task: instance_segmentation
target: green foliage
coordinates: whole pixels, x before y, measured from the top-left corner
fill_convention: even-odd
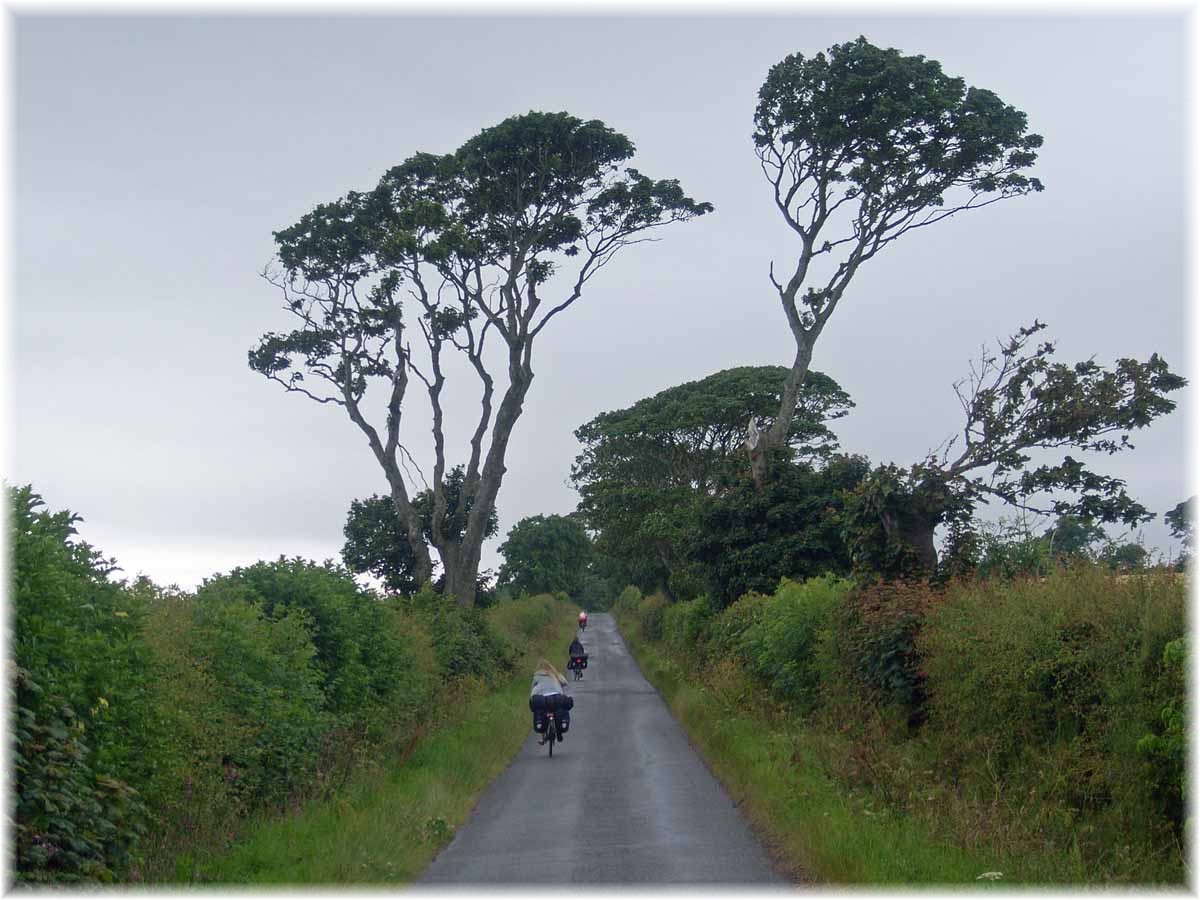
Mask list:
[[[937,602],[937,594],[924,581],[863,583],[848,592],[837,610],[835,619],[836,649],[843,671],[854,679],[862,698],[877,706],[894,705],[903,711],[910,725],[918,725],[923,718],[924,684],[925,678],[916,642],[924,618]]]
[[[280,802],[311,785],[322,736],[330,724],[322,683],[324,679],[310,634],[311,620],[306,610],[282,606],[271,612],[260,602],[250,602],[236,584],[207,582],[193,610],[192,633],[196,662],[218,681],[220,714],[233,717],[244,726],[245,737],[221,762],[236,798],[244,808]]]
[[[663,625],[665,612],[668,607],[668,601],[660,593],[643,598],[638,610],[638,616],[644,637],[649,640],[661,640],[663,636]]]
[[[1164,514],[1164,520],[1174,537],[1182,542],[1182,547],[1179,558],[1178,567],[1182,569],[1186,567],[1194,546],[1194,527],[1196,515],[1196,502],[1197,498],[1195,496],[1179,503]]]
[[[703,596],[690,601],[671,604],[664,611],[662,624],[663,638],[674,653],[698,659],[703,657],[709,625],[714,615],[714,611],[709,601]]]
[[[382,602],[360,590],[348,572],[330,564],[318,565],[299,559],[280,559],[272,563],[260,562],[207,580],[196,593],[201,606],[217,597],[225,597],[261,607],[265,616],[272,619],[288,612],[302,613],[316,651],[315,662],[321,674],[325,709],[342,725],[365,728],[379,706],[389,704],[394,687],[405,682],[411,662],[400,639],[387,627],[389,612]]]
[[[747,671],[802,714],[811,713],[819,701],[821,684],[816,657],[822,633],[829,630],[833,612],[841,604],[850,583],[832,575],[801,582],[783,580],[774,594],[767,598],[759,615],[746,625],[737,643],[737,653],[745,662]]]
[[[1107,544],[1099,554],[1099,560],[1115,571],[1129,573],[1144,569],[1150,554],[1141,544],[1134,542],[1120,542],[1114,541]]]
[[[342,550],[342,558],[349,570],[358,574],[369,573],[380,579],[389,591],[409,596],[421,588],[416,575],[416,565],[406,529],[396,512],[392,497],[383,495],[373,495],[366,500],[352,500],[343,531],[346,540]],[[464,466],[458,465],[449,470],[443,478],[447,507],[443,531],[452,540],[461,542],[472,501],[460,510],[465,474]],[[422,531],[427,541],[431,539],[434,513],[433,490],[424,490],[415,495],[411,502],[422,524]],[[493,507],[484,527],[484,538],[494,537],[498,529],[498,516]]]
[[[16,669],[12,710],[15,738],[15,828],[16,874],[19,881],[109,881],[130,861],[145,828],[146,808],[134,787],[146,780],[150,764],[141,753],[141,740],[149,726],[145,648],[137,640],[145,608],[109,578],[114,566],[86,543],[75,538],[79,517],[68,511],[50,513],[32,487],[6,488],[10,517],[12,572],[10,586],[15,619],[13,654]]]
[[[1056,789],[1059,801],[1076,810],[1103,809],[1112,804],[1134,819],[1154,814],[1155,802],[1136,753],[1136,742],[1159,721],[1161,707],[1160,664],[1166,645],[1184,634],[1184,584],[1168,576],[1143,576],[1118,581],[1097,566],[1080,566],[1038,579],[957,584],[929,613],[917,641],[928,680],[930,722],[949,771],[962,771],[986,760],[993,778],[1013,779],[1042,767],[1064,779]]]
[[[865,225],[873,231],[890,221],[911,222],[923,210],[956,207],[950,198],[955,192],[968,192],[974,201],[987,195],[1012,196],[1043,189],[1039,181],[1020,172],[1034,162],[1043,138],[1026,132],[1026,116],[986,90],[966,86],[963,80],[945,75],[936,61],[875,47],[861,37],[809,58],[795,53],[773,66],[759,93],[754,140],[762,156],[798,156],[795,167],[801,175],[837,187],[837,195],[856,201]]]
[[[579,603],[585,610],[596,611],[609,610],[618,593],[615,584],[612,580],[594,572],[589,572],[584,574],[579,594]]]
[[[433,644],[434,653],[441,676],[446,680],[468,676],[474,676],[491,683],[511,671],[515,659],[512,651],[490,624],[485,611],[478,609],[464,610],[447,598],[439,598],[440,602],[434,602],[426,607],[424,613]]]
[[[611,608],[614,613],[627,615],[635,613],[642,600],[642,593],[634,586],[630,585],[623,589],[613,604]]]
[[[1157,698],[1165,697],[1158,722],[1153,723],[1153,728],[1139,740],[1136,747],[1138,754],[1146,760],[1149,768],[1153,797],[1178,831],[1182,830],[1186,812],[1187,780],[1187,736],[1185,716],[1186,700],[1187,638],[1183,636],[1168,642],[1163,649],[1158,688],[1154,693]]]
[[[1050,534],[1035,535],[1023,519],[1000,519],[996,522],[982,527],[981,544],[982,548],[978,571],[980,577],[1012,579],[1023,576],[1045,576],[1055,567]]]
[[[572,480],[581,497],[579,510],[588,526],[597,532],[597,552],[611,561],[620,580],[631,581],[647,591],[666,587],[675,598],[690,599],[703,590],[705,578],[690,559],[690,550],[700,535],[697,521],[704,511],[706,498],[737,478],[746,465],[741,444],[750,415],[769,419],[779,408],[781,384],[787,371],[780,367],[742,367],[720,371],[701,380],[669,388],[626,409],[602,413],[575,431],[583,447],[572,468]],[[825,458],[834,450],[837,441],[825,423],[845,415],[853,403],[841,388],[825,374],[809,372],[798,397],[788,439],[789,451],[799,456]]]
[[[586,568],[591,557],[591,542],[581,522],[572,517],[536,515],[522,519],[514,525],[499,549],[505,560],[500,570],[498,584],[516,591],[533,594],[562,591],[577,596],[582,589]]]
[[[778,466],[761,489],[744,480],[711,502],[700,523],[700,537],[693,550],[707,579],[709,597],[719,608],[730,604],[747,591],[772,591],[781,578],[803,579],[828,573],[845,574],[850,571],[850,558],[842,537],[845,496],[867,472],[867,463],[862,457],[834,456],[820,470],[806,465]]]
[[[1106,540],[1106,534],[1100,526],[1091,520],[1069,515],[1059,517],[1052,528],[1048,529],[1044,536],[1048,538],[1055,557],[1068,562],[1079,559],[1094,559],[1096,555],[1095,545]]]

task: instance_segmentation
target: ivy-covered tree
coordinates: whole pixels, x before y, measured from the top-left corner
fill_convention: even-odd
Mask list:
[[[816,342],[860,267],[904,235],[972,209],[1042,190],[1040,180],[1027,176],[1043,137],[1027,132],[1026,115],[987,90],[967,86],[963,79],[946,75],[937,61],[877,47],[861,37],[810,57],[793,53],[771,68],[758,96],[753,138],[761,168],[771,188],[776,207],[798,240],[798,254],[790,273],[777,278],[773,263],[769,274],[796,345],[796,355],[784,381],[777,415],[767,426],[752,423],[747,443],[757,467],[767,459],[755,449],[783,445]]]
[[[284,309],[299,322],[290,333],[268,333],[249,354],[250,367],[286,388],[319,403],[340,406],[365,438],[388,483],[389,494],[410,546],[416,580],[432,580],[431,543],[445,568],[446,591],[467,607],[474,603],[481,549],[503,477],[508,443],[533,381],[533,345],[551,321],[580,298],[587,283],[617,254],[663,224],[691,219],[713,209],[685,195],[676,180],[654,180],[625,165],[635,151],[631,141],[599,121],[584,121],[564,113],[529,112],[483,130],[450,155],[419,153],[387,172],[375,188],[320,205],[291,226],[275,233],[279,264],[263,274],[281,293]],[[450,510],[443,401],[450,354],[458,354],[479,383],[479,410],[468,444],[461,504]],[[428,535],[405,478],[405,467],[415,462],[401,438],[402,416],[412,412],[410,386],[427,393],[433,442],[432,515]],[[366,399],[372,384],[382,390],[382,402]],[[380,408],[385,410],[381,423],[370,418]]]
[[[378,578],[388,590],[394,593],[410,596],[420,590],[421,584],[416,575],[415,562],[405,528],[398,516],[391,498],[383,495],[374,495],[365,499],[352,501],[343,530],[345,541],[341,556],[348,569],[359,574],[368,573]],[[448,520],[462,524],[464,517],[457,515],[465,473],[464,467],[460,465],[447,472],[446,483]],[[427,489],[413,496],[412,505],[420,516],[426,537],[431,535],[433,514],[433,493]],[[484,539],[494,538],[498,529],[498,518],[494,508],[484,532]],[[451,537],[461,540],[461,532]]]
[[[591,542],[582,523],[572,516],[537,515],[520,520],[512,527],[500,549],[504,559],[498,578],[498,588],[506,587],[515,592],[537,593],[562,591],[575,596],[580,595],[591,554]]]

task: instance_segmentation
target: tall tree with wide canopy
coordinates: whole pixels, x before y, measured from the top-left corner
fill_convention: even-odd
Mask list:
[[[784,382],[778,414],[768,426],[752,425],[746,441],[754,460],[767,460],[755,448],[781,446],[786,440],[797,397],[812,357],[814,345],[860,267],[902,236],[965,211],[1042,190],[1042,183],[1024,173],[1034,162],[1043,138],[1027,132],[1026,115],[986,90],[967,86],[962,79],[943,74],[939,62],[876,47],[862,37],[809,58],[794,53],[772,67],[759,92],[753,139],[762,170],[772,188],[776,207],[799,240],[799,252],[790,274],[780,281],[772,265],[769,273],[796,345],[796,355]]]
[[[294,225],[276,233],[279,265],[263,274],[281,292],[286,310],[300,321],[291,333],[268,333],[248,355],[251,368],[315,402],[340,406],[363,433],[387,480],[391,498],[412,550],[416,578],[429,582],[434,566],[419,512],[414,507],[404,472],[414,459],[400,437],[403,413],[412,408],[408,390],[417,381],[427,394],[433,443],[431,538],[446,571],[446,591],[465,606],[473,605],[481,547],[505,470],[507,445],[533,380],[533,344],[553,318],[581,298],[585,286],[622,248],[644,241],[652,229],[709,212],[712,206],[687,197],[675,180],[653,180],[623,165],[635,153],[632,141],[598,121],[584,121],[564,113],[529,112],[486,129],[449,155],[417,154],[387,172],[374,190],[320,205]],[[450,510],[443,396],[450,354],[457,353],[478,380],[480,407],[467,450],[461,504]],[[369,385],[382,387],[385,409],[382,430],[370,420],[378,403],[365,402]]]

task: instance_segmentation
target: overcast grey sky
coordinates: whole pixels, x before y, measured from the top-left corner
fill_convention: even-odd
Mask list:
[[[677,178],[692,196],[715,204],[713,215],[661,230],[659,243],[631,247],[595,279],[581,301],[553,322],[536,350],[535,381],[513,438],[498,506],[502,534],[525,515],[571,512],[578,498],[567,483],[579,424],[668,387],[736,365],[789,364],[794,350],[766,270],[794,259],[794,248],[756,163],[749,136],[756,93],[770,66],[792,51],[810,54],[857,36],[928,58],[1023,110],[1045,143],[1035,170],[1046,192],[981,209],[907,236],[862,269],[817,346],[812,366],[838,379],[858,407],[835,427],[844,448],[880,462],[912,463],[961,427],[961,411],[952,389],[982,345],[1041,318],[1065,361],[1160,354],[1191,379],[1185,348],[1185,39],[1184,16],[1161,12],[1140,16],[1033,16],[875,15],[600,17],[501,16],[83,17],[21,15],[14,20],[14,161],[13,446],[6,476],[85,516],[82,534],[125,569],[185,586],[237,565],[277,556],[338,557],[348,502],[386,488],[362,436],[340,410],[291,395],[246,367],[246,351],[266,331],[292,327],[272,288],[256,276],[274,251],[271,235],[320,203],[373,185],[384,170],[417,151],[450,152],[480,129],[533,108],[601,119],[636,142],[634,165],[650,176]],[[1187,496],[1183,446],[1193,393],[1175,394],[1180,409],[1135,438],[1136,451],[1103,462],[1160,519],[1143,529],[1146,544],[1175,551],[1160,514]],[[484,567],[497,565],[496,540],[485,550]],[[474,418],[474,400],[462,397],[460,416]]]

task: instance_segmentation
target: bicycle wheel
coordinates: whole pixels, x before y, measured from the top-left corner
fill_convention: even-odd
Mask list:
[[[553,754],[554,744],[557,734],[557,729],[555,720],[552,716],[547,718],[547,733],[546,738],[548,746],[548,755],[552,758]]]

